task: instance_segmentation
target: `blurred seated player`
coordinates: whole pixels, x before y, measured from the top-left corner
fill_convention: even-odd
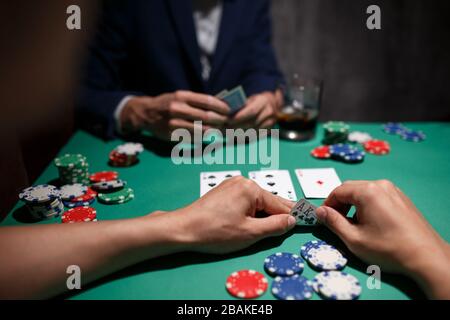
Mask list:
[[[66,267],[75,264],[81,268],[83,285],[130,265],[156,257],[184,251],[223,254],[243,249],[264,238],[282,235],[295,226],[296,220],[288,214],[294,204],[260,188],[255,182],[241,177],[234,177],[224,182],[191,205],[171,212],[158,211],[142,217],[130,219],[69,224],[53,224],[0,228],[0,254],[4,259],[0,273],[0,298],[44,298],[54,296],[66,290]],[[320,221],[338,235],[353,253],[369,264],[380,265],[381,271],[403,274],[415,280],[430,298],[450,299],[450,246],[432,228],[407,197],[389,181],[350,181],[335,189],[322,206],[317,211]],[[350,206],[355,206],[357,219],[350,222],[345,216]],[[264,218],[255,218],[256,211],[264,211],[269,215]]]
[[[193,131],[193,122],[200,119],[203,123],[203,129],[231,127],[250,128],[266,128],[274,125],[276,112],[282,103],[282,95],[278,89],[283,81],[271,43],[270,1],[222,0],[144,0],[140,1],[106,0],[97,34],[93,39],[78,101],[79,120],[85,126],[111,138],[117,132],[135,132],[144,129],[163,139],[170,139],[171,132],[179,127]],[[244,108],[232,115],[227,104],[214,96],[225,89],[229,90],[241,84],[249,98]]]

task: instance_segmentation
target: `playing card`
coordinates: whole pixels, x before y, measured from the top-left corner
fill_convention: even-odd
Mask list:
[[[215,97],[219,99],[222,99],[229,91],[225,89],[226,90],[223,90],[217,94],[216,95]]]
[[[313,226],[318,224],[318,222],[316,212],[317,207],[316,207],[304,199],[300,199],[292,209],[290,213],[290,214],[294,216],[297,222],[297,225],[309,226]]]
[[[249,178],[254,181],[262,188],[274,194],[284,198],[292,201],[296,201],[297,197],[292,182],[290,175],[288,170],[264,170],[258,171],[249,172]]]
[[[330,193],[333,190],[341,184],[341,182],[336,172],[333,168],[324,168],[322,169],[296,169],[295,172],[300,184],[304,194],[305,198],[327,198]]]
[[[239,86],[223,94],[220,99],[227,103],[233,113],[237,112],[239,110],[245,105],[247,98],[243,89],[242,86]]]
[[[227,179],[236,176],[240,176],[241,174],[242,173],[238,170],[234,170],[236,171],[229,171],[207,172],[201,172],[200,175],[200,197],[201,197],[208,192],[217,186],[222,182]]]

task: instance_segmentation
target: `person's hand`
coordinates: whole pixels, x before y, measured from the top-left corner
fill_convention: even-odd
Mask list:
[[[123,129],[128,130],[137,131],[143,129],[147,129],[154,133],[157,137],[168,140],[175,129],[184,128],[193,133],[194,127],[194,121],[202,121],[202,129],[204,131],[210,128],[221,128],[227,120],[227,115],[230,110],[226,103],[212,96],[188,91],[178,91],[174,93],[163,94],[155,97],[134,97],[129,100],[120,115],[120,121]]]
[[[351,251],[367,263],[379,265],[382,271],[400,273],[413,277],[424,289],[430,297],[443,297],[441,288],[447,289],[447,297],[450,298],[450,254],[449,245],[437,234],[410,200],[394,185],[390,181],[383,180],[379,181],[347,181],[333,191],[317,211],[319,221],[340,237],[349,249]],[[352,205],[356,207],[356,214],[352,220],[345,217]],[[435,275],[439,275],[439,279],[435,279]]]
[[[296,220],[289,213],[294,204],[290,201],[286,200],[260,188],[255,182],[242,177],[235,177],[227,180],[195,202],[188,206],[172,213],[185,234],[185,241],[189,246],[186,250],[211,253],[227,253],[247,247],[264,238],[283,234],[295,226]],[[261,210],[269,215],[261,218],[254,215]]]
[[[276,93],[266,92],[254,95],[248,98],[247,103],[244,108],[237,112],[236,114],[227,124],[232,128],[240,128],[244,129],[253,128],[257,129],[260,128],[270,128],[275,124],[277,120],[276,116],[281,104],[281,94],[277,91]]]

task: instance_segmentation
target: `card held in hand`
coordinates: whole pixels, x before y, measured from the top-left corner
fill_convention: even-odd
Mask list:
[[[227,103],[230,108],[232,113],[235,113],[245,106],[247,99],[246,95],[242,86],[238,86],[226,92],[222,92],[218,94],[218,95],[222,101],[223,100],[226,104]]]
[[[313,205],[306,200],[304,199],[300,199],[296,204],[291,211],[290,214],[295,217],[296,221],[297,221],[297,225],[308,226],[314,226],[318,224],[318,222],[316,212],[317,207]]]

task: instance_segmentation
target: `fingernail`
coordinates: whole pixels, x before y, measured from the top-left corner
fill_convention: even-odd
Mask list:
[[[290,215],[288,218],[288,227],[289,229],[293,227],[296,223],[296,219],[292,216]]]
[[[316,209],[316,214],[319,220],[324,220],[325,217],[327,213],[326,209],[324,207],[320,207]]]

